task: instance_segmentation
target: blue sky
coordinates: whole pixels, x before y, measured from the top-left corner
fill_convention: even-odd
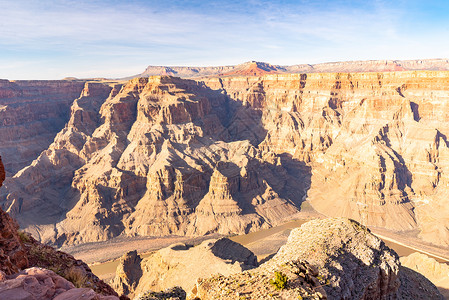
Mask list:
[[[117,1],[95,0],[62,0],[58,1],[40,0],[0,0],[0,78],[15,79],[60,79],[67,76],[85,77],[124,77],[142,72],[147,65],[188,65],[199,66],[236,64],[251,60],[255,60],[284,65],[353,60],[388,59],[449,58],[449,1],[417,1],[413,0],[379,1],[256,1],[252,0],[230,1],[150,1],[139,0]]]

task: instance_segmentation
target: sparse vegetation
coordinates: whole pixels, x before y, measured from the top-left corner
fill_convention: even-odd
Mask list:
[[[23,231],[18,231],[18,233],[20,240],[24,243],[28,243],[32,240],[31,239],[28,233],[27,233]]]
[[[281,272],[276,271],[275,274],[275,278],[270,280],[270,284],[277,290],[282,290],[286,288],[287,286],[288,279],[286,275]]]
[[[65,272],[64,277],[69,281],[73,283],[77,288],[86,287],[88,278],[80,268],[72,267]]]

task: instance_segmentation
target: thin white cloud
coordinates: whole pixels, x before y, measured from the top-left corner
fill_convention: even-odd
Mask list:
[[[431,56],[448,53],[443,49],[429,51],[433,45],[448,45],[436,37],[442,30],[436,30],[435,35],[415,36],[404,30],[403,22],[406,13],[403,9],[407,3],[392,6],[390,2],[377,0],[362,7],[350,1],[298,1],[294,2],[272,1],[210,1],[204,4],[200,1],[179,1],[169,4],[153,1],[130,2],[110,1],[20,1],[0,0],[0,56],[8,57],[0,61],[0,77],[17,76],[23,77],[35,71],[35,76],[42,76],[42,69],[49,74],[50,70],[62,70],[52,74],[73,73],[94,76],[127,76],[126,72],[143,70],[147,64],[172,65],[236,64],[246,59],[259,59],[278,64],[313,63],[334,60],[422,57],[424,52]],[[14,60],[32,61],[34,56],[38,62],[22,68],[17,68],[16,73],[11,73]],[[416,39],[426,40],[426,44],[416,43]],[[405,49],[404,45],[415,45]]]

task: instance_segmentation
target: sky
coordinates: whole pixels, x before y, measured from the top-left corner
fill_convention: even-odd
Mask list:
[[[61,79],[65,77],[89,78],[96,77],[119,78],[141,73],[149,65],[180,66],[208,66],[233,65],[253,60],[282,65],[357,60],[449,58],[449,1],[384,0],[364,1],[338,0],[333,1],[233,0],[210,1],[94,0],[0,0],[0,79]]]

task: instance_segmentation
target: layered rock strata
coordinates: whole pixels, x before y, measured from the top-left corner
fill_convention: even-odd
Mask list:
[[[441,71],[445,70],[449,70],[449,59],[425,59],[423,60],[381,60],[359,61],[333,62],[314,64],[305,64],[285,66],[273,65],[267,63],[252,61],[237,65],[210,67],[177,67],[155,66],[148,66],[144,72],[134,77],[145,77],[159,75],[166,75],[186,78],[190,78],[210,76],[231,76],[235,75],[260,76],[269,73],[308,73],[353,72],[381,72],[423,70],[437,70]]]
[[[343,216],[359,220],[362,224],[397,230],[418,230],[425,241],[449,246],[448,191],[448,134],[449,72],[404,72],[364,73],[270,74],[266,76],[207,78],[195,81],[163,76],[134,79],[122,87],[97,86],[98,95],[84,94],[72,104],[70,120],[51,145],[28,167],[6,181],[1,205],[19,219],[21,225],[43,241],[61,245],[103,240],[120,235],[195,235],[216,232],[224,234],[249,232],[274,225],[294,215],[306,198],[320,213],[332,216]]]
[[[85,83],[81,81],[16,81],[0,80],[0,138],[2,142],[0,146],[0,152],[4,159],[7,176],[13,176],[16,172],[30,164],[44,150],[48,148],[55,136],[64,126],[70,115],[70,104],[80,95]]]

